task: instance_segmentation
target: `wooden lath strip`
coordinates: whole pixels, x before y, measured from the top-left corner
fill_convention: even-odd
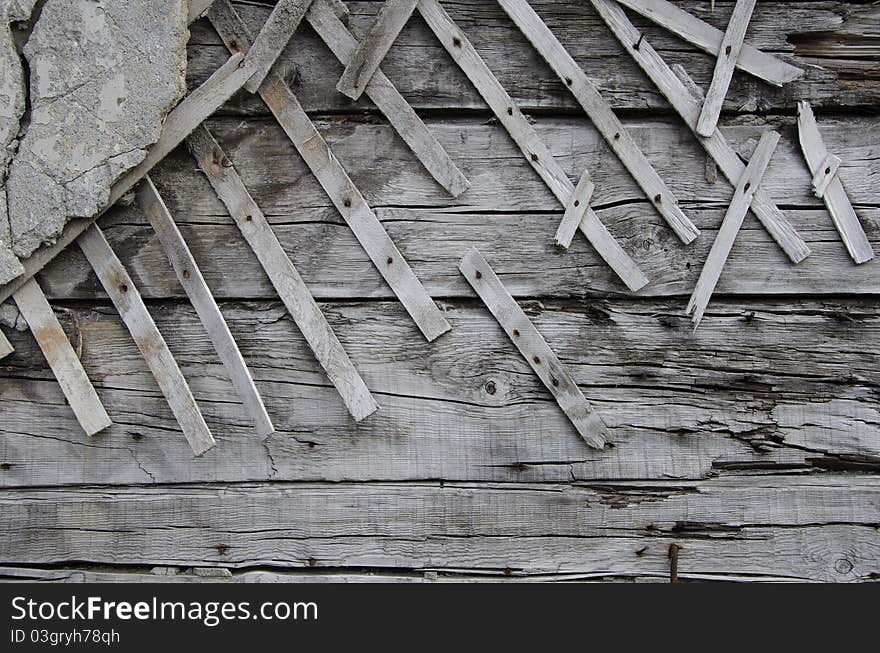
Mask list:
[[[298,27],[310,6],[312,0],[279,0],[267,19],[248,53],[248,61],[255,72],[244,85],[245,89],[251,93],[256,93],[276,60],[283,50]]]
[[[818,196],[823,200],[842,239],[849,254],[856,264],[861,264],[873,259],[875,255],[872,247],[855,212],[838,175],[835,166],[820,133],[810,103],[801,100],[798,104],[798,125],[799,141],[814,182],[814,188]]]
[[[375,266],[399,299],[428,341],[432,341],[451,328],[365,200],[283,79],[271,72],[258,92],[342,216]],[[214,24],[228,48],[233,41],[243,47],[250,42],[250,36],[245,25],[231,7],[227,0],[218,0],[208,14],[211,19],[221,11],[226,13],[225,20]]]
[[[592,448],[603,449],[608,439],[608,429],[598,414],[594,410],[561,362],[482,256],[476,249],[472,249],[460,260],[459,267],[462,274],[487,307],[532,369],[552,394],[563,411],[575,427],[583,440]]]
[[[682,211],[675,196],[660,177],[608,104],[584,72],[526,0],[498,0],[500,5],[575,97],[608,145],[624,165],[655,208],[667,222],[682,242],[686,244],[692,242],[699,234],[699,230]]]
[[[666,0],[616,0],[621,4],[640,14],[712,56],[716,56],[720,50],[724,35],[721,31]],[[802,76],[804,71],[745,43],[735,64],[738,68],[777,86],[781,86]]]
[[[613,33],[676,111],[691,130],[695,132],[702,105],[702,96],[695,86],[686,85],[658,54],[644,37],[633,25],[619,5],[612,0],[591,0],[592,4]],[[792,262],[798,263],[810,254],[810,249],[765,191],[759,190],[753,197],[751,209]],[[709,138],[697,137],[698,141],[717,164],[719,168],[731,184],[737,184],[745,169],[745,165],[717,128]]]
[[[734,194],[690,299],[686,312],[691,315],[695,329],[699,326],[750,205],[752,196],[759,187],[780,138],[778,132],[770,131],[762,135],[750,161],[736,187]]]
[[[35,279],[29,279],[13,296],[15,303],[30,328],[77,420],[87,435],[91,436],[113,425],[68,338],[43,292]]]
[[[377,410],[378,406],[311,294],[303,280],[279,242],[264,215],[248,192],[242,180],[232,165],[224,165],[229,161],[206,127],[202,126],[189,137],[188,144],[201,169],[224,204],[250,247],[257,257],[279,296],[330,380],[339,393],[347,409],[356,421],[361,421]]]
[[[585,169],[566,207],[555,237],[556,244],[566,249],[570,247],[573,238],[589,207],[595,187],[589,172]]]
[[[0,330],[0,360],[13,353],[14,349],[12,345],[4,334]]]
[[[422,120],[379,67],[366,86],[365,93],[385,116],[410,149],[435,180],[454,197],[458,197],[470,187],[470,183]],[[315,0],[306,16],[308,22],[343,65],[348,65],[359,44],[334,11],[330,0]],[[212,21],[229,12],[214,13]]]
[[[366,87],[414,11],[419,0],[385,0],[371,28],[359,45],[337,84],[337,90],[353,100],[359,99]]]
[[[91,225],[77,240],[80,247],[128,329],[158,384],[195,455],[199,457],[215,445],[215,441],[183,375],[176,363],[164,339],[158,330],[141,296],[124,267],[115,254],[98,225]]]
[[[443,46],[469,79],[529,162],[563,207],[567,207],[575,188],[571,181],[555,160],[545,144],[466,37],[436,0],[421,0],[418,8],[420,13]],[[599,254],[621,279],[631,291],[637,291],[649,282],[634,262],[605,228],[592,209],[588,209],[579,227]]]
[[[149,220],[180,282],[198,315],[220,359],[227,371],[234,387],[245,409],[253,421],[257,434],[263,437],[271,435],[275,430],[249,369],[209,288],[197,264],[171,214],[149,176],[147,176],[138,191],[137,198],[139,207]]]
[[[757,0],[737,0],[718,52],[712,79],[706,95],[696,129],[697,134],[706,137],[711,136],[715,129],[743,44],[746,32]]]

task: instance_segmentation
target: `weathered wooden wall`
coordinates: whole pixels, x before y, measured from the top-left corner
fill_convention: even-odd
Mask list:
[[[517,102],[534,116],[536,127],[573,180],[588,165],[596,182],[595,210],[652,282],[635,296],[627,292],[580,234],[568,253],[551,244],[562,210],[417,15],[404,30],[383,67],[473,183],[470,192],[451,200],[365,100],[353,104],[333,88],[342,69],[307,26],[301,28],[281,60],[285,70],[298,70],[293,88],[454,329],[431,345],[424,341],[276,123],[252,96],[238,95],[209,123],[275,229],[382,408],[359,426],[349,417],[225,210],[183,147],[153,173],[248,361],[279,432],[264,441],[257,437],[145,217],[134,208],[116,210],[100,223],[147,300],[219,443],[195,460],[148,370],[78,250],[69,250],[39,276],[116,426],[91,440],[82,434],[29,333],[7,331],[17,353],[0,362],[0,578],[68,580],[166,579],[171,567],[185,580],[343,580],[669,578],[669,544],[678,544],[680,578],[864,580],[880,578],[880,267],[852,265],[821,201],[813,197],[794,128],[794,101],[810,99],[830,149],[844,160],[840,174],[875,248],[880,246],[880,7],[865,2],[759,2],[747,40],[807,68],[804,79],[779,90],[737,73],[721,120],[727,137],[747,156],[768,124],[784,134],[765,185],[814,252],[794,268],[750,214],[700,330],[694,335],[683,309],[733,191],[585,1],[531,1],[612,104],[703,234],[691,247],[680,245],[561,85],[494,2],[444,2]],[[604,451],[589,450],[458,273],[457,260],[472,246],[479,247],[611,427],[615,446]],[[634,17],[669,63],[683,63],[704,88],[712,72],[712,59]],[[192,25],[189,84],[203,81],[228,55],[208,23]],[[723,29],[732,3],[680,2]],[[355,32],[367,29],[379,3],[349,2]],[[242,3],[237,9],[257,27],[269,7]]]

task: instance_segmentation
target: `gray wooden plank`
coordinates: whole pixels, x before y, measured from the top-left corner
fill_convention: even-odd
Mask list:
[[[419,0],[385,0],[373,25],[365,36],[352,56],[337,84],[337,90],[352,99],[357,100],[362,94],[388,52],[414,11]]]
[[[746,32],[757,0],[736,0],[733,11],[719,49],[716,54],[716,63],[711,83],[705,97],[696,128],[697,134],[704,137],[710,137],[714,133],[727,92],[743,45]]]
[[[555,160],[547,147],[462,32],[451,19],[437,0],[422,0],[417,8],[442,45],[471,81],[532,166],[561,204],[566,206],[574,190],[574,185]],[[614,239],[592,210],[588,210],[579,227],[596,250],[631,291],[636,291],[647,285],[648,281],[635,263]]]
[[[594,410],[556,355],[516,302],[507,291],[488,263],[476,249],[472,249],[459,263],[459,270],[482,300],[533,370],[551,393],[585,442],[595,449],[604,449],[608,436],[608,430],[601,418]]]
[[[873,259],[875,255],[872,247],[855,212],[838,175],[834,175],[827,183],[821,196],[850,255],[857,265]],[[803,101],[798,102],[798,129],[799,141],[811,174],[815,177],[823,172],[832,173],[828,163],[829,153],[824,143],[809,102]]]
[[[36,280],[30,279],[13,296],[15,303],[28,325],[80,425],[87,435],[92,436],[113,425],[70,342]]]
[[[348,410],[356,421],[361,421],[376,411],[378,406],[367,387],[332,330],[298,272],[281,246],[265,218],[232,166],[225,166],[217,162],[228,161],[219,146],[205,127],[201,127],[190,137],[189,144],[199,164],[255,254],[286,307],[303,334],[314,354],[341,397]]]
[[[244,84],[244,88],[251,93],[256,93],[268,74],[273,65],[300,24],[313,0],[278,0],[269,17],[254,41],[254,46],[249,49],[246,59],[246,64],[254,70],[253,76]]]
[[[621,161],[642,189],[679,238],[686,244],[691,242],[699,235],[699,231],[681,209],[675,196],[660,177],[592,82],[526,0],[498,0],[500,5],[515,23],[543,58],[566,85],[578,101],[610,148]]]
[[[149,176],[147,176],[138,191],[137,200],[142,211],[148,218],[161,243],[181,285],[187,294],[229,375],[243,406],[253,420],[256,433],[262,437],[270,436],[275,430],[246,363],[210,290],[195,259],[191,253],[184,238]]]
[[[579,225],[582,222],[591,201],[595,186],[588,170],[584,170],[565,209],[564,214],[556,233],[555,241],[558,246],[569,248]]]
[[[451,328],[364,198],[283,79],[271,74],[259,91],[261,96],[364,249],[377,269],[397,296],[428,341],[433,341]],[[223,25],[227,42],[234,37],[241,46],[250,42],[246,27],[240,20],[231,20]],[[209,17],[226,5],[215,4]]]
[[[695,330],[699,326],[725,264],[749,207],[754,193],[759,187],[780,138],[778,132],[769,131],[763,134],[742,177],[736,186],[733,197],[708,257],[703,267],[698,281],[689,301],[686,311],[692,318]]]
[[[644,16],[713,56],[717,56],[721,49],[724,41],[724,33],[667,0],[616,0],[621,4]],[[740,53],[735,59],[737,67],[770,83],[780,86],[794,80],[803,75],[804,71],[745,43]]]
[[[13,353],[14,352],[14,348],[4,334],[0,330],[0,360]]]
[[[377,69],[366,85],[366,93],[388,120],[433,178],[454,197],[458,197],[470,187],[470,183],[420,117],[398,91],[381,69]],[[343,65],[348,65],[359,44],[332,9],[332,4],[324,0],[315,0],[306,16],[308,22]]]
[[[686,86],[628,19],[620,7],[611,0],[590,0],[611,31],[668,100],[687,125],[696,133],[696,125],[701,111],[702,99]],[[783,214],[766,194],[760,191],[753,196],[752,210],[793,263],[798,263],[808,256],[810,251],[806,244]],[[746,167],[717,128],[709,138],[697,137],[700,143],[732,184],[736,184]]]
[[[753,575],[829,581],[867,580],[878,572],[878,482],[873,476],[828,475],[816,476],[739,476],[695,482],[650,480],[591,486],[552,485],[398,484],[325,484],[65,489],[9,490],[0,499],[6,526],[0,533],[2,565],[122,564],[241,568],[375,568],[448,571],[505,570],[517,575],[551,573],[655,574],[669,576],[669,543],[680,544],[679,574]],[[161,515],[165,537],[155,537],[156,518]]]
[[[175,360],[153,320],[133,282],[97,225],[93,225],[82,234],[77,241],[132,336],[166,399],[195,455],[199,457],[215,445],[215,441]]]

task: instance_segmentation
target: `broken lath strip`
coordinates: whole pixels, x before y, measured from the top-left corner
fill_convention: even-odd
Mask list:
[[[93,224],[76,240],[132,336],[191,447],[196,456],[202,455],[216,444],[184,377],[153,320],[139,292],[122,264],[116,256],[99,227]]]
[[[271,72],[258,92],[294,145],[375,266],[429,342],[451,329],[450,325],[422,285],[384,228],[283,79]],[[217,21],[215,27],[229,49],[233,43],[243,48],[252,41],[246,27],[227,0],[217,0],[209,12],[209,18],[221,13],[225,14],[223,22]]]
[[[356,421],[361,421],[377,410],[378,406],[290,259],[283,249],[265,217],[249,193],[240,177],[206,127],[202,126],[189,137],[188,144],[198,164],[256,256],[278,294],[327,376],[339,393],[347,409]]]
[[[256,433],[262,437],[270,436],[275,430],[249,369],[209,288],[198,265],[171,214],[151,179],[148,175],[138,189],[137,199],[139,207],[149,220],[169,260],[178,280],[185,291],[229,376],[242,404],[254,423]]]
[[[470,80],[531,165],[565,209],[568,205],[575,187],[526,118],[463,33],[451,19],[437,0],[421,0],[418,9],[430,28],[450,55]],[[588,208],[585,216],[579,226],[598,253],[614,271],[631,291],[637,291],[649,282],[635,263],[607,230],[593,210]]]
[[[841,237],[849,254],[856,264],[861,264],[873,259],[875,254],[837,173],[841,161],[829,153],[820,133],[810,103],[802,100],[798,104],[798,131],[800,144],[812,177],[815,194],[823,200]]]
[[[750,161],[736,187],[733,196],[690,299],[686,311],[692,318],[695,329],[699,326],[743,222],[754,194],[759,187],[780,138],[779,132],[769,131],[763,133]]]
[[[696,134],[696,123],[700,114],[703,97],[699,90],[686,76],[687,84],[667,64],[631,22],[619,5],[612,0],[590,0],[611,31],[655,85],[690,129]],[[759,220],[793,263],[798,263],[810,254],[810,249],[765,191],[760,190],[754,194],[751,209]],[[745,165],[717,128],[709,138],[697,137],[698,141],[717,164],[731,184],[737,184],[745,169]]]
[[[113,425],[84,369],[81,362],[38,283],[32,277],[12,297],[28,325],[78,422],[88,436],[92,436]]]
[[[255,62],[253,67],[255,71],[252,77],[244,84],[244,88],[251,93],[256,93],[275,62],[300,24],[311,4],[312,0],[279,0],[275,6],[254,41],[254,45],[248,52],[249,57],[253,57]]]
[[[683,243],[690,243],[699,236],[699,231],[681,209],[676,198],[655,170],[641,150],[588,77],[526,0],[498,0],[499,4],[570,91],[584,110],[598,131],[658,212],[666,221]]]
[[[487,307],[532,369],[555,398],[560,407],[575,427],[583,440],[592,448],[603,449],[608,437],[608,429],[600,417],[594,410],[561,362],[518,304],[509,293],[490,266],[476,249],[472,249],[460,261],[459,270]]]

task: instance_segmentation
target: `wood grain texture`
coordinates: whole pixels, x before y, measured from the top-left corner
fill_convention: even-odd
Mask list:
[[[523,154],[561,204],[566,206],[574,190],[574,185],[555,161],[550,151],[459,28],[455,24],[437,0],[422,0],[418,8],[423,18],[454,60],[462,69],[477,89]],[[614,239],[592,210],[588,210],[580,227],[595,249],[631,291],[636,291],[647,285],[648,281],[628,255]]]
[[[229,161],[206,127],[200,127],[190,138],[188,143],[198,163],[258,259],[288,311],[304,336],[316,358],[335,387],[349,412],[356,421],[361,421],[376,411],[378,407],[369,390],[332,330],[301,277],[275,236],[265,217],[248,192],[241,179],[231,165],[223,165]]]
[[[568,250],[578,227],[583,220],[596,187],[588,170],[584,170],[577,184],[565,209],[562,219],[556,233],[555,244]]]
[[[695,134],[704,98],[690,78],[681,69],[685,82],[667,64],[632,24],[618,5],[611,0],[590,0],[611,30]],[[753,198],[752,210],[793,263],[799,263],[810,254],[810,250],[776,205],[760,191]],[[710,137],[699,137],[698,140],[732,184],[737,183],[745,168],[737,153],[730,147],[722,133],[716,128]]]
[[[488,263],[475,248],[460,260],[459,270],[492,314],[531,368],[551,393],[585,442],[594,449],[603,449],[608,441],[608,428],[594,410],[556,355],[505,288]]]
[[[597,89],[551,31],[525,0],[498,0],[498,2],[545,60],[570,90],[613,152],[621,161],[656,209],[664,218],[679,238],[687,245],[699,236],[699,231],[682,211],[675,196],[656,172]]]
[[[641,14],[713,56],[717,56],[726,46],[727,33],[719,30],[667,0],[619,0],[619,3]],[[780,86],[794,80],[804,74],[802,70],[742,42],[742,37],[736,36],[740,43],[736,47],[738,53],[736,57],[731,53],[730,60],[733,65],[772,84]],[[737,2],[734,7],[734,16],[741,3]],[[711,129],[704,135],[711,135]],[[744,38],[745,25],[742,28]],[[752,7],[749,11],[749,18],[751,14]],[[746,26],[749,19],[745,19]]]
[[[244,83],[244,88],[251,93],[256,93],[280,54],[299,26],[313,0],[278,0],[272,11],[253,43],[253,47],[249,48],[245,63],[254,71],[252,76]]]
[[[488,485],[420,483],[359,486],[347,484],[258,485],[107,489],[9,490],[0,499],[7,526],[0,533],[2,564],[14,567],[23,558],[32,563],[63,565],[66,561],[136,565],[295,569],[363,569],[506,572],[520,576],[543,574],[650,575],[669,577],[669,543],[682,545],[678,574],[752,576],[827,581],[868,580],[878,572],[878,479],[829,475],[822,477],[739,477],[696,482],[656,481],[598,485]],[[157,534],[155,523],[167,526]]]
[[[719,231],[700,274],[700,277],[688,303],[686,311],[692,318],[695,329],[699,326],[724,267],[747,212],[753,196],[759,187],[780,138],[777,132],[770,131],[763,134],[742,177],[737,185]]]
[[[337,84],[336,89],[353,100],[357,100],[362,94],[386,55],[413,13],[419,0],[385,0],[373,25],[352,56]]]
[[[92,436],[109,427],[112,423],[69,340],[37,282],[31,279],[20,288],[13,296],[16,305],[26,321],[78,422],[87,435]]]
[[[736,0],[729,23],[716,55],[717,59],[711,82],[706,93],[696,129],[697,134],[704,137],[710,137],[714,132],[732,79],[736,64],[741,52],[751,16],[757,0]]]
[[[192,303],[218,355],[226,368],[238,396],[253,421],[257,435],[265,437],[274,433],[274,428],[245,361],[207,284],[195,259],[192,255],[184,238],[151,179],[147,176],[137,192],[138,205],[156,233],[181,285]]]
[[[175,360],[126,270],[116,256],[97,225],[93,225],[80,236],[77,242],[114,305],[133,338],[167,401],[195,456],[200,456],[215,445],[215,441]]]
[[[841,237],[850,255],[857,265],[874,259],[874,251],[865,233],[839,177],[835,174],[827,182],[821,196]],[[808,101],[800,101],[798,105],[798,133],[800,145],[813,178],[814,189],[816,176],[823,173],[831,175],[831,169],[828,160],[829,154],[818,128],[811,106]]]

